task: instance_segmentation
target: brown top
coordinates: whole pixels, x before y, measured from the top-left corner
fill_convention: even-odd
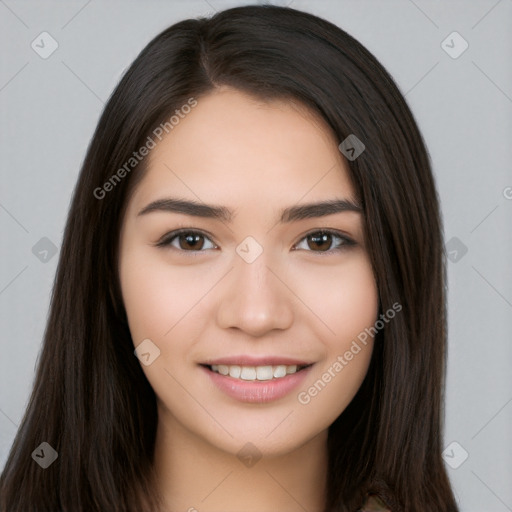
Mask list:
[[[370,495],[367,500],[363,507],[358,512],[391,512],[391,510],[387,507],[385,503],[375,495]]]

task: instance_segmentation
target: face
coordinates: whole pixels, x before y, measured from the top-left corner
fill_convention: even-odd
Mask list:
[[[378,294],[364,239],[362,211],[357,211],[355,193],[338,142],[321,119],[288,102],[262,103],[236,90],[225,88],[199,99],[197,105],[150,151],[148,170],[129,201],[120,233],[119,271],[122,293],[134,346],[140,348],[141,366],[156,395],[160,422],[186,430],[191,436],[233,454],[250,441],[264,454],[286,454],[326,430],[353,399],[367,372],[373,348],[373,337],[360,335],[378,319]],[[298,207],[328,201],[343,201],[341,211]],[[177,208],[165,199],[199,203],[198,207]],[[227,216],[214,216],[205,205],[220,207]]]

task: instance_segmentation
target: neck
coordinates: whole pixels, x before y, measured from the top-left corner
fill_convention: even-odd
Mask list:
[[[154,458],[158,489],[165,505],[161,512],[273,512],[277,510],[289,512],[323,512],[325,504],[327,472],[327,429],[287,454],[255,457],[256,449],[247,446],[243,452],[245,457],[222,450],[185,428],[169,414],[159,414]]]

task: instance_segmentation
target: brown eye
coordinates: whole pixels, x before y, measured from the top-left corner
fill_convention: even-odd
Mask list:
[[[355,242],[341,233],[329,230],[318,231],[312,232],[305,236],[302,240],[306,240],[306,249],[310,252],[328,253],[355,245]],[[332,249],[333,240],[337,238],[342,241]]]
[[[204,244],[204,241],[202,241],[202,235],[198,234],[188,234],[184,235],[178,235],[176,239],[181,240],[185,243],[179,243],[181,249],[185,249],[200,250]]]
[[[164,237],[161,241],[156,244],[156,246],[161,247],[170,246],[178,250],[189,252],[200,251],[205,248],[205,244],[204,240],[208,240],[210,239],[200,232],[187,230],[182,230],[170,233]],[[211,247],[206,247],[207,249],[216,247],[213,243]],[[173,242],[177,240],[177,245]]]

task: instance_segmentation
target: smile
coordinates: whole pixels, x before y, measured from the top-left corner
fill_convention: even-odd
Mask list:
[[[267,403],[285,397],[302,384],[311,371],[313,364],[305,365],[246,366],[240,365],[208,365],[202,364],[198,365],[206,374],[211,383],[225,395],[240,402],[257,403]]]

